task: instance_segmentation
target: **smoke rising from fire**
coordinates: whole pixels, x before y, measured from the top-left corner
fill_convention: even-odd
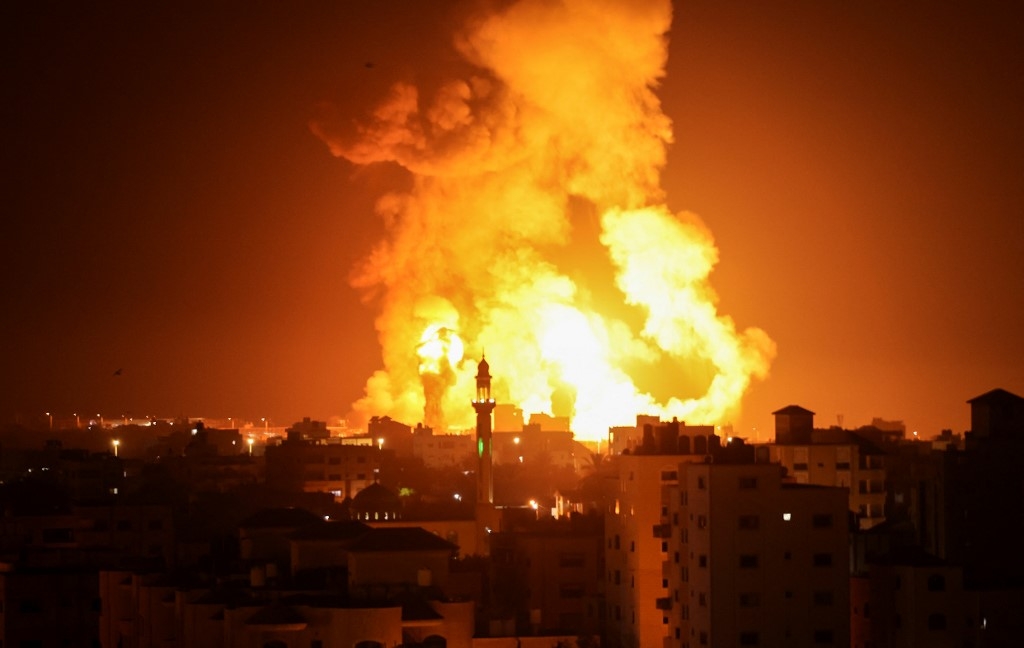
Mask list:
[[[319,121],[313,127],[335,153],[360,166],[380,162],[398,164],[412,175],[411,190],[382,197],[376,206],[389,231],[354,274],[353,281],[381,309],[376,320],[384,367],[368,378],[365,396],[352,407],[360,416],[387,415],[402,421],[444,421],[454,430],[471,427],[474,365],[485,350],[493,372],[495,399],[535,412],[572,416],[572,429],[583,438],[603,437],[610,425],[630,424],[640,412],[678,418],[693,423],[717,423],[735,414],[751,380],[766,377],[775,345],[759,328],[738,332],[731,319],[718,313],[708,277],[718,259],[713,239],[695,215],[669,213],[659,181],[672,128],[654,91],[664,71],[672,3],[662,0],[564,0],[523,0],[470,22],[454,43],[473,73],[444,83],[428,97],[410,83],[398,83],[354,129]],[[440,331],[466,345],[465,358],[430,348],[442,365],[425,371],[421,352]],[[557,394],[573,394],[572,411],[559,411]]]

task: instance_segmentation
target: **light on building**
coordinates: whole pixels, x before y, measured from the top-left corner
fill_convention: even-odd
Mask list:
[[[254,440],[252,437],[248,437],[246,441],[248,446],[248,453],[251,457],[253,450]]]
[[[455,493],[453,496],[453,498],[457,501],[462,501],[462,497],[460,493]]]
[[[114,452],[114,456],[117,457],[120,443],[119,439],[112,439],[112,444]]]
[[[513,440],[514,444],[517,444],[517,446],[520,442],[520,437],[516,436]]]
[[[782,515],[784,521],[791,521],[791,513],[787,512]]]
[[[377,442],[379,450],[383,450],[382,449],[384,442],[384,438],[380,436],[377,440]]]

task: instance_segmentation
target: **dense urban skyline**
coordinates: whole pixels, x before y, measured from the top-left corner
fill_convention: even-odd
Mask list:
[[[371,309],[347,280],[383,232],[372,203],[406,179],[382,164],[359,169],[332,156],[307,127],[324,100],[352,119],[370,109],[397,79],[428,83],[457,64],[448,44],[468,7],[317,4],[246,11],[111,6],[103,9],[8,7],[3,21],[11,100],[5,110],[5,340],[2,415],[94,409],[105,414],[268,417],[280,422],[344,415],[381,359]],[[797,2],[745,7],[686,1],[675,6],[666,76],[657,92],[675,133],[662,183],[672,210],[696,212],[714,235],[720,259],[711,279],[721,310],[741,327],[762,327],[779,347],[768,378],[752,386],[735,423],[741,434],[770,429],[770,411],[794,402],[816,411],[820,424],[864,425],[874,416],[902,420],[925,435],[968,427],[967,399],[999,386],[1021,394],[1024,240],[1020,105],[1024,105],[1019,10],[990,3],[957,8]]]

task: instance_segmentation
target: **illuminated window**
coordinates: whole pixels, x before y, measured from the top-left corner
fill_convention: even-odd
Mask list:
[[[782,517],[784,521],[791,521],[792,516],[790,515],[792,514],[787,512],[782,514]]]

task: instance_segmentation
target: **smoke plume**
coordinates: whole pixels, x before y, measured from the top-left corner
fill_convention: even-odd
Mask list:
[[[640,412],[713,424],[734,415],[751,380],[766,377],[775,344],[758,328],[738,332],[730,318],[719,313],[708,277],[718,257],[711,235],[695,215],[669,213],[659,181],[673,133],[655,92],[665,68],[672,4],[666,0],[521,0],[468,23],[454,45],[473,73],[447,81],[428,96],[409,83],[398,83],[354,129],[339,130],[322,123],[313,126],[335,153],[358,165],[385,162],[400,165],[413,175],[411,190],[381,197],[377,208],[389,231],[354,274],[354,285],[379,299],[378,331],[384,366],[367,380],[366,395],[352,407],[361,416],[387,415],[410,423],[428,417],[457,429],[471,426],[474,364],[486,351],[499,402],[512,402],[527,412],[552,412],[552,393],[573,393],[573,431],[587,439],[605,435],[609,425],[630,424]],[[466,345],[466,357],[447,356],[441,372],[424,371],[418,350],[437,331],[448,331]]]

